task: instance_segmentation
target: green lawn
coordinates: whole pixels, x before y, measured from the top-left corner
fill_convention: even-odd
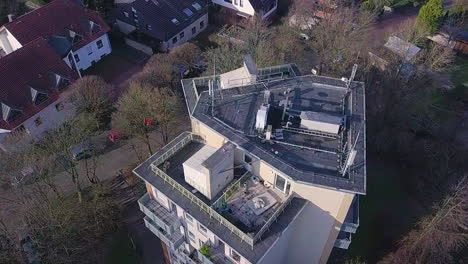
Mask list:
[[[132,243],[127,234],[126,230],[118,230],[113,236],[110,245],[110,249],[108,254],[106,263],[111,264],[136,264],[140,263],[140,259],[137,253],[134,248]]]
[[[368,154],[367,189],[367,196],[361,196],[360,203],[360,226],[357,232],[352,238],[352,242],[349,251],[349,259],[354,259],[359,258],[373,264],[380,259],[387,253],[402,235],[409,231],[417,218],[420,211],[416,203],[405,190],[405,171],[396,164],[386,162],[385,159],[371,158],[372,154]]]

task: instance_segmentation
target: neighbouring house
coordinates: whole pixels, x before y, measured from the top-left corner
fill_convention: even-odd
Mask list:
[[[383,45],[383,49],[379,49],[372,52],[368,52],[369,57],[371,64],[383,71],[387,69],[391,65],[398,65],[396,70],[398,75],[401,80],[407,81],[415,74],[416,70],[415,66],[413,64],[419,53],[421,49],[413,44],[403,40],[396,36],[390,36],[386,43]]]
[[[294,65],[283,65],[267,68],[257,68],[250,58],[246,57],[243,67],[228,74],[182,80],[182,86],[193,130],[181,134],[132,171],[145,182],[147,193],[137,201],[144,216],[145,226],[161,240],[166,263],[247,264],[281,264],[326,263],[333,248],[348,248],[359,225],[359,195],[366,195],[366,157],[365,88],[363,82],[319,76],[301,76]]]
[[[75,113],[75,108],[70,98],[69,85],[79,77],[78,73],[68,65],[45,38],[40,37],[29,42],[17,50],[0,59],[0,149],[7,152],[17,149],[33,140],[38,139],[48,130],[57,127],[69,118]]]
[[[226,13],[222,15],[227,17],[225,19],[233,18],[232,21],[238,21],[245,18],[251,18],[256,17],[262,20],[266,20],[276,13],[278,4],[278,0],[212,0],[213,3],[221,7]]]
[[[463,54],[468,55],[468,30],[466,30],[459,28],[444,26],[437,34],[427,37],[431,40],[439,44],[450,48],[457,52]]]
[[[0,28],[0,48],[5,54],[9,54],[23,47],[29,43],[39,38],[45,38],[49,43],[70,67],[78,69],[80,71],[85,70],[100,60],[105,56],[111,53],[111,45],[107,34],[110,29],[103,19],[99,16],[97,12],[87,9],[80,5],[76,1],[66,0],[56,0],[24,15],[14,19]]]
[[[113,15],[115,19],[115,26],[126,35],[126,43],[131,46],[148,54],[151,54],[156,51],[165,51],[170,50],[190,40],[206,29],[208,25],[208,4],[203,0],[116,0]]]

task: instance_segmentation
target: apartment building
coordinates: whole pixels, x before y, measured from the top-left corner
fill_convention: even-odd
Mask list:
[[[147,228],[160,238],[168,263],[253,263],[271,264],[278,263],[326,263],[333,247],[347,248],[359,225],[359,196],[366,193],[365,114],[364,84],[350,80],[318,76],[301,76],[294,64],[258,69],[248,56],[242,68],[223,75],[181,80],[193,130],[183,133],[135,169],[134,173],[146,182],[147,193],[139,200],[140,209],[145,213],[144,221]],[[236,80],[236,73],[241,73]]]

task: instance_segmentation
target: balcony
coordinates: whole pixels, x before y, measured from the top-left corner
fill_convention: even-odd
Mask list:
[[[157,236],[161,241],[174,250],[175,250],[181,246],[184,241],[184,235],[179,232],[180,231],[175,232],[172,234],[168,234],[164,229],[160,227],[153,221],[148,217],[146,215],[144,218],[145,226]]]
[[[205,144],[203,138],[196,134],[188,132],[184,132],[164,147],[156,154],[157,158],[152,162],[151,167],[152,171],[169,185],[174,192],[178,192],[183,196],[190,201],[190,205],[194,207],[194,210],[198,210],[204,212],[209,215],[211,221],[217,223],[227,229],[226,231],[238,237],[253,248],[254,245],[277,219],[290,203],[293,197],[292,195],[279,199],[269,211],[260,215],[265,218],[260,226],[256,226],[255,232],[247,232],[245,226],[238,224],[238,221],[229,220],[222,212],[218,212],[219,208],[219,203],[215,201],[208,201],[198,193],[193,193],[193,187],[189,186],[185,183],[183,175],[176,172],[181,171],[182,163],[180,162],[186,155],[191,153],[192,149],[200,145]],[[229,193],[231,188],[236,189],[239,185],[241,180],[248,179],[252,176],[248,173],[240,177],[240,181],[238,180],[229,185],[222,196],[226,198],[224,194]]]
[[[359,197],[360,196],[356,195],[355,196],[349,210],[344,222],[342,225],[341,230],[342,231],[354,234],[359,226]]]
[[[209,247],[209,253],[210,251],[209,257],[206,256],[202,254],[200,250],[198,252],[198,259],[201,263],[206,264],[234,264],[225,254],[225,248],[223,243],[221,243],[216,247],[214,247],[210,245],[206,245]]]
[[[341,231],[338,236],[334,246],[338,248],[344,249],[348,249],[351,243],[351,233],[349,233]]]
[[[145,215],[145,225],[163,241],[174,249],[178,248],[184,240],[184,236],[180,232],[180,224],[179,220],[176,215],[170,212],[156,201],[150,198],[149,194],[146,194],[138,200],[138,202],[140,209]]]

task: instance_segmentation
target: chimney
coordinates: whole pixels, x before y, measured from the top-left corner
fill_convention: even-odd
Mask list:
[[[8,17],[9,22],[12,22],[14,20],[15,16],[14,14],[9,14],[7,15]]]

